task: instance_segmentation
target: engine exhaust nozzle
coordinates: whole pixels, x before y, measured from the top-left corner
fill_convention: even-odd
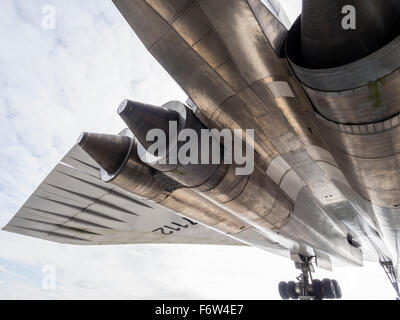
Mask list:
[[[139,141],[146,149],[153,143],[146,140],[147,133],[152,129],[159,129],[166,133],[169,133],[169,122],[174,121],[179,122],[179,114],[177,111],[161,107],[151,105],[129,100],[124,100],[118,108],[118,113],[123,120]]]
[[[98,165],[108,173],[111,174],[117,171],[123,164],[130,150],[132,142],[131,138],[126,136],[105,134],[83,132],[79,137],[77,143]]]

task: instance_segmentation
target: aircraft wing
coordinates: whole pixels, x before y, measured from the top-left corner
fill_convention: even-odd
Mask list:
[[[241,245],[241,243],[204,226],[159,206],[155,203],[128,193],[117,187],[105,183],[99,179],[99,167],[79,146],[74,146],[50,173],[12,219],[3,229],[7,231],[47,240],[63,243],[82,245],[133,244],[155,243]]]

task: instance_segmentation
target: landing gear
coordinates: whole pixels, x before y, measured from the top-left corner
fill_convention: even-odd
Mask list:
[[[281,298],[285,300],[292,299],[296,300],[297,299],[299,298],[299,284],[294,282],[295,281],[291,281],[287,282],[280,282],[278,287]]]
[[[313,295],[315,300],[322,300],[324,297],[323,289],[322,288],[322,284],[320,280],[316,279],[312,280],[312,295]]]
[[[394,267],[393,264],[392,260],[388,259],[382,259],[379,261],[385,272],[389,280],[393,286],[397,294],[397,300],[400,300],[400,295],[399,284],[397,279],[397,275]]]
[[[291,299],[295,299],[295,300],[299,298],[299,293],[297,291],[297,284],[293,281],[289,281],[288,284],[288,292]]]
[[[335,295],[337,299],[341,299],[342,298],[342,294],[341,289],[338,282],[335,280],[331,280],[333,284],[335,291]]]
[[[342,295],[340,287],[336,280],[324,279],[322,281],[317,279],[312,279],[312,274],[314,270],[312,263],[313,256],[308,256],[308,257],[296,254],[291,256],[295,263],[296,268],[301,270],[301,274],[296,278],[298,282],[291,281],[287,282],[279,282],[279,292],[282,299],[287,300],[291,298],[295,300],[298,299],[305,300],[310,299],[321,300],[325,298],[330,299],[340,299]]]
[[[322,290],[324,293],[325,298],[332,299],[336,298],[336,295],[335,288],[332,281],[329,279],[323,279],[322,282]]]
[[[288,283],[284,282],[280,282],[278,287],[280,296],[284,300],[288,300],[290,297],[288,291]]]

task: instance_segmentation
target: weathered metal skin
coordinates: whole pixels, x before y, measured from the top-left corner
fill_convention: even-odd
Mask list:
[[[289,238],[300,237],[303,243],[308,245],[313,248],[321,248],[326,252],[336,252],[335,256],[355,265],[362,265],[362,255],[361,251],[353,247],[347,242],[345,229],[340,228],[341,224],[334,215],[330,215],[326,207],[322,206],[313,196],[309,188],[306,187],[301,190],[297,199],[293,217],[289,223],[285,227],[280,230],[280,234]]]
[[[119,167],[119,163],[123,162],[132,145],[132,142],[130,138],[125,136],[90,133],[84,132],[78,139],[78,145],[84,149],[91,157],[97,159],[98,164],[108,172],[115,172]]]
[[[174,78],[190,97],[201,112],[220,128],[243,129],[255,129],[254,145],[256,152],[262,157],[265,168],[271,160],[280,153],[285,153],[300,148],[302,144],[322,145],[317,129],[308,116],[311,110],[304,92],[290,69],[286,60],[281,58],[280,50],[287,31],[271,13],[257,1],[238,0],[198,1],[171,1],[142,0],[136,1],[114,0],[116,5],[150,52]],[[266,24],[265,19],[274,23]]]
[[[144,164],[140,159],[137,153],[137,149],[133,147],[129,151],[129,155],[124,161],[119,164],[119,169],[112,173],[108,173],[101,169],[101,178],[105,181],[109,182],[120,187],[124,190],[155,202],[164,207],[200,222],[215,228],[227,234],[234,234],[242,231],[247,228],[242,222],[220,208],[200,196],[190,189],[185,188],[172,191],[167,189],[166,185],[155,177],[155,170]],[[84,150],[88,148],[89,144],[82,145]],[[133,146],[138,143],[133,142]]]
[[[102,168],[101,173],[101,178],[118,186],[129,192],[153,201],[169,209],[229,234],[239,233],[250,225],[260,230],[267,229],[279,229],[287,223],[293,209],[293,204],[281,194],[277,185],[258,168],[249,176],[236,175],[234,165],[222,165],[222,169],[215,176],[202,186],[193,189],[185,188],[181,185],[171,186],[173,182],[167,182],[157,179],[157,171],[143,163],[138,156],[137,149],[138,141],[133,139],[131,148],[127,150],[130,154],[119,164],[119,169],[109,174]],[[85,150],[90,150],[94,148],[91,144],[92,140],[87,140],[81,147]],[[97,157],[101,152],[92,153],[92,156]],[[103,136],[105,142],[110,140],[108,136]],[[95,146],[100,147],[97,142]],[[118,135],[114,140],[118,140]]]
[[[119,114],[140,143],[137,146],[139,147],[138,151],[145,155],[148,148],[153,142],[147,142],[146,137],[150,129],[161,129],[166,136],[165,152],[164,156],[159,156],[160,159],[155,162],[148,162],[148,165],[177,181],[187,187],[195,187],[203,184],[214,175],[220,164],[212,164],[213,144],[209,143],[208,153],[209,155],[208,164],[201,164],[202,152],[201,148],[198,149],[197,164],[184,164],[180,163],[178,155],[180,148],[187,142],[178,140],[183,130],[190,128],[196,133],[197,137],[201,137],[201,130],[206,128],[186,105],[177,101],[172,101],[165,104],[161,107],[152,106],[133,101],[125,100],[118,109]],[[176,128],[176,132],[171,132],[169,127],[171,122],[175,122]],[[174,161],[170,160],[174,157]]]
[[[400,76],[399,72],[400,64],[398,57],[400,53],[400,36],[381,49],[362,59],[340,67],[325,69],[311,69],[303,66],[297,55],[299,42],[300,20],[298,20],[293,27],[289,36],[286,49],[292,67],[317,111],[326,118],[332,121],[343,124],[367,124],[382,121],[392,117],[400,112],[400,93],[398,89],[400,82]]]
[[[400,40],[398,24],[399,4],[391,1],[379,2],[379,10],[373,14],[383,13],[385,17],[378,18],[388,24],[377,28],[376,32],[371,34],[373,27],[361,23],[368,14],[371,1],[359,2],[355,1],[357,5],[364,9],[356,13],[360,23],[355,34],[348,33],[349,38],[359,33],[365,41],[364,53],[354,52],[350,49],[343,48],[345,56],[339,57],[334,53],[340,49],[338,43],[331,43],[338,48],[332,50],[332,54],[323,57],[330,60],[335,67],[322,69],[308,65],[303,61],[313,59],[310,49],[306,52],[300,50],[300,46],[318,45],[311,40],[313,35],[311,28],[306,30],[311,14],[306,11],[304,16],[296,22],[289,34],[286,48],[288,57],[292,67],[301,82],[316,110],[315,121],[330,151],[352,187],[362,196],[376,206],[394,208],[400,204],[400,180],[397,173],[399,169],[400,157],[397,139],[398,133],[400,105],[400,62],[398,58],[400,50]],[[326,28],[336,28],[336,24],[323,15],[319,15],[320,23],[327,24]],[[337,18],[341,13],[340,8],[332,2],[326,9],[335,11]],[[377,35],[386,30],[391,30],[375,42],[369,39],[379,38]],[[323,62],[315,60],[314,66],[330,65],[328,61]],[[311,1],[305,1],[305,7],[311,5]],[[345,65],[350,58],[353,62]],[[393,15],[398,20],[392,20]],[[313,19],[319,18],[313,15]]]
[[[353,124],[358,125],[384,121],[391,118],[400,112],[400,74],[397,69],[395,72],[361,87],[350,90],[333,92],[324,92],[309,88],[305,88],[308,94],[321,115],[330,120],[342,124]]]
[[[100,169],[100,178],[105,181],[119,187],[128,192],[155,202],[159,205],[183,216],[208,226],[231,237],[242,242],[286,256],[286,250],[291,250],[293,243],[278,242],[266,232],[262,232],[258,229],[251,226],[256,224],[251,220],[242,217],[228,207],[223,207],[209,195],[218,191],[220,202],[233,202],[241,194],[245,195],[244,190],[247,183],[248,177],[244,177],[244,183],[240,184],[239,190],[231,193],[232,185],[226,185],[233,178],[231,173],[228,174],[229,165],[223,165],[216,175],[210,179],[198,189],[185,188],[178,183],[174,185],[173,179],[166,178],[170,180],[160,179],[163,174],[148,166],[141,161],[138,155],[136,147],[138,143],[129,129],[125,129],[116,137],[104,136],[106,142],[110,140],[119,141],[121,137],[128,137],[131,142],[131,146],[124,160],[119,163],[119,167],[114,173],[107,173],[104,169]],[[81,146],[85,150],[93,150],[94,146],[89,144],[92,139]],[[264,229],[272,226],[266,222],[258,222],[257,226],[262,225]],[[93,157],[101,156],[101,150],[91,153]],[[100,140],[102,135],[96,135]],[[100,150],[102,145],[96,145]],[[230,168],[230,172],[235,171]]]
[[[396,116],[385,121],[364,125],[339,125],[329,121],[320,117],[316,120],[321,129],[324,133],[324,136],[336,161],[352,186],[358,193],[373,204],[381,207],[396,208],[400,205],[400,178],[398,174],[400,159],[400,146],[398,142],[400,120],[398,114]]]
[[[344,65],[362,58],[381,48],[396,37],[400,30],[399,16],[400,10],[400,3],[396,0],[386,0],[382,1],[370,0],[349,0],[343,1],[321,0],[303,0],[301,28],[301,51],[305,61],[310,65],[316,68],[327,68]],[[342,12],[343,7],[351,5],[355,8],[356,29],[350,30],[343,28],[342,21],[345,16]]]
[[[200,192],[209,198],[211,198],[219,203],[225,208],[229,209],[235,216],[240,217],[245,221],[260,230],[271,229],[279,229],[286,225],[290,219],[293,208],[293,203],[285,197],[279,188],[263,171],[260,167],[256,166],[254,172],[249,176],[245,176],[235,175],[235,166],[229,166],[228,170],[219,180],[215,179],[215,185],[211,187],[208,185],[195,188]]]
[[[124,167],[110,182],[122,188],[127,191],[154,201],[163,206],[188,217],[211,226],[225,233],[234,234],[242,231],[250,225],[260,230],[280,229],[289,221],[294,205],[280,192],[278,187],[262,172],[256,169],[251,176],[239,176],[235,174],[233,165],[216,181],[215,186],[207,190],[203,190],[199,187],[193,189],[187,188],[180,188],[173,191],[167,191],[162,183],[158,182],[150,168],[139,162],[135,150],[132,150],[131,155]]]
[[[179,164],[175,169],[163,172],[174,180],[183,184],[179,189],[184,186],[193,188],[198,193],[220,204],[224,209],[228,209],[233,215],[242,219],[248,224],[260,229],[280,229],[289,221],[293,207],[293,203],[285,197],[277,185],[265,173],[261,166],[255,165],[255,170],[249,175],[236,175],[236,164],[222,164],[218,165],[208,164],[196,165],[192,164],[184,165]],[[132,132],[142,137],[147,135],[141,131],[152,124],[146,125],[146,110],[138,109],[136,113],[123,116],[123,120],[129,125]],[[178,126],[180,130],[186,128],[192,128],[200,135],[199,129],[205,128],[192,112],[182,104],[181,108],[185,115],[181,117],[182,123]],[[220,159],[223,160],[223,150],[222,146],[218,149],[209,151],[220,152]],[[160,170],[159,163],[147,163],[156,170]],[[157,122],[168,122],[167,113],[164,118],[160,117]],[[137,117],[141,119],[141,123],[136,126],[133,119]],[[234,151],[225,149],[225,153]],[[155,123],[155,127],[163,127]],[[167,103],[166,109],[172,104]],[[125,113],[128,106],[124,106]],[[148,112],[153,112],[151,107]],[[140,141],[138,145],[140,151]]]
[[[96,140],[113,141],[118,141],[122,137],[129,140],[130,147],[126,149],[126,153],[124,157],[118,157],[112,156],[112,149],[103,148],[102,145],[91,139],[87,139],[82,144],[82,134],[79,139],[78,143],[83,150],[89,154],[94,161],[100,165],[100,160],[104,157],[101,155],[105,154],[115,162],[110,167],[117,168],[108,172],[104,167],[100,167],[100,176],[103,181],[107,182],[111,181],[125,190],[158,203],[168,197],[168,193],[160,182],[154,179],[153,174],[154,169],[147,166],[142,163],[136,151],[136,143],[132,137],[126,135],[127,129],[120,135],[115,135],[115,138],[109,139],[110,135],[101,135],[89,133],[85,133],[85,135],[92,136],[97,136]],[[118,145],[114,142],[106,145],[108,147],[114,145],[116,150]]]

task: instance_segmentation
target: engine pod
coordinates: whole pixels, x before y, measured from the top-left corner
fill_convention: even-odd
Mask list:
[[[304,56],[303,27],[306,23],[302,19],[307,19],[310,15],[298,19],[290,31],[286,45],[287,56],[291,65],[312,103],[315,111],[314,121],[319,128],[322,136],[339,166],[353,188],[362,196],[377,206],[393,208],[399,206],[400,190],[400,179],[398,174],[400,159],[400,148],[397,141],[399,123],[400,103],[400,52],[400,34],[398,26],[400,19],[400,5],[398,1],[379,1],[379,7],[388,6],[374,14],[380,14],[380,18],[389,26],[379,30],[391,30],[386,35],[381,37],[384,41],[381,47],[376,49],[374,44],[369,45],[366,56],[354,55],[349,64],[346,59],[338,63],[332,61],[333,67],[321,67],[319,62],[310,63],[310,55]],[[356,31],[366,37],[374,37],[369,28]],[[370,0],[361,3],[353,0],[353,4],[369,6]],[[363,21],[361,15],[366,11],[358,10],[357,15],[359,21]],[[306,5],[312,5],[312,1],[305,1]],[[346,40],[341,45],[346,46]],[[394,22],[393,16],[398,17]],[[363,28],[362,22],[358,27]]]
[[[167,103],[160,107],[143,104],[127,100],[125,100],[118,109],[119,114],[138,139],[138,145],[137,150],[140,157],[144,162],[155,169],[160,171],[187,187],[195,187],[201,185],[211,177],[217,170],[220,165],[212,163],[211,157],[214,151],[221,153],[223,148],[215,149],[214,144],[210,142],[208,150],[209,156],[207,163],[201,163],[202,151],[200,138],[202,130],[207,129],[193,113],[190,108],[177,101],[172,101]],[[189,131],[194,134],[197,144],[197,155],[195,163],[181,163],[179,155],[184,145],[190,142],[183,139],[182,134]],[[147,141],[147,136],[151,129],[161,129],[160,133],[164,133],[166,144],[162,145],[158,150],[158,154],[154,154],[148,151],[152,144]]]

